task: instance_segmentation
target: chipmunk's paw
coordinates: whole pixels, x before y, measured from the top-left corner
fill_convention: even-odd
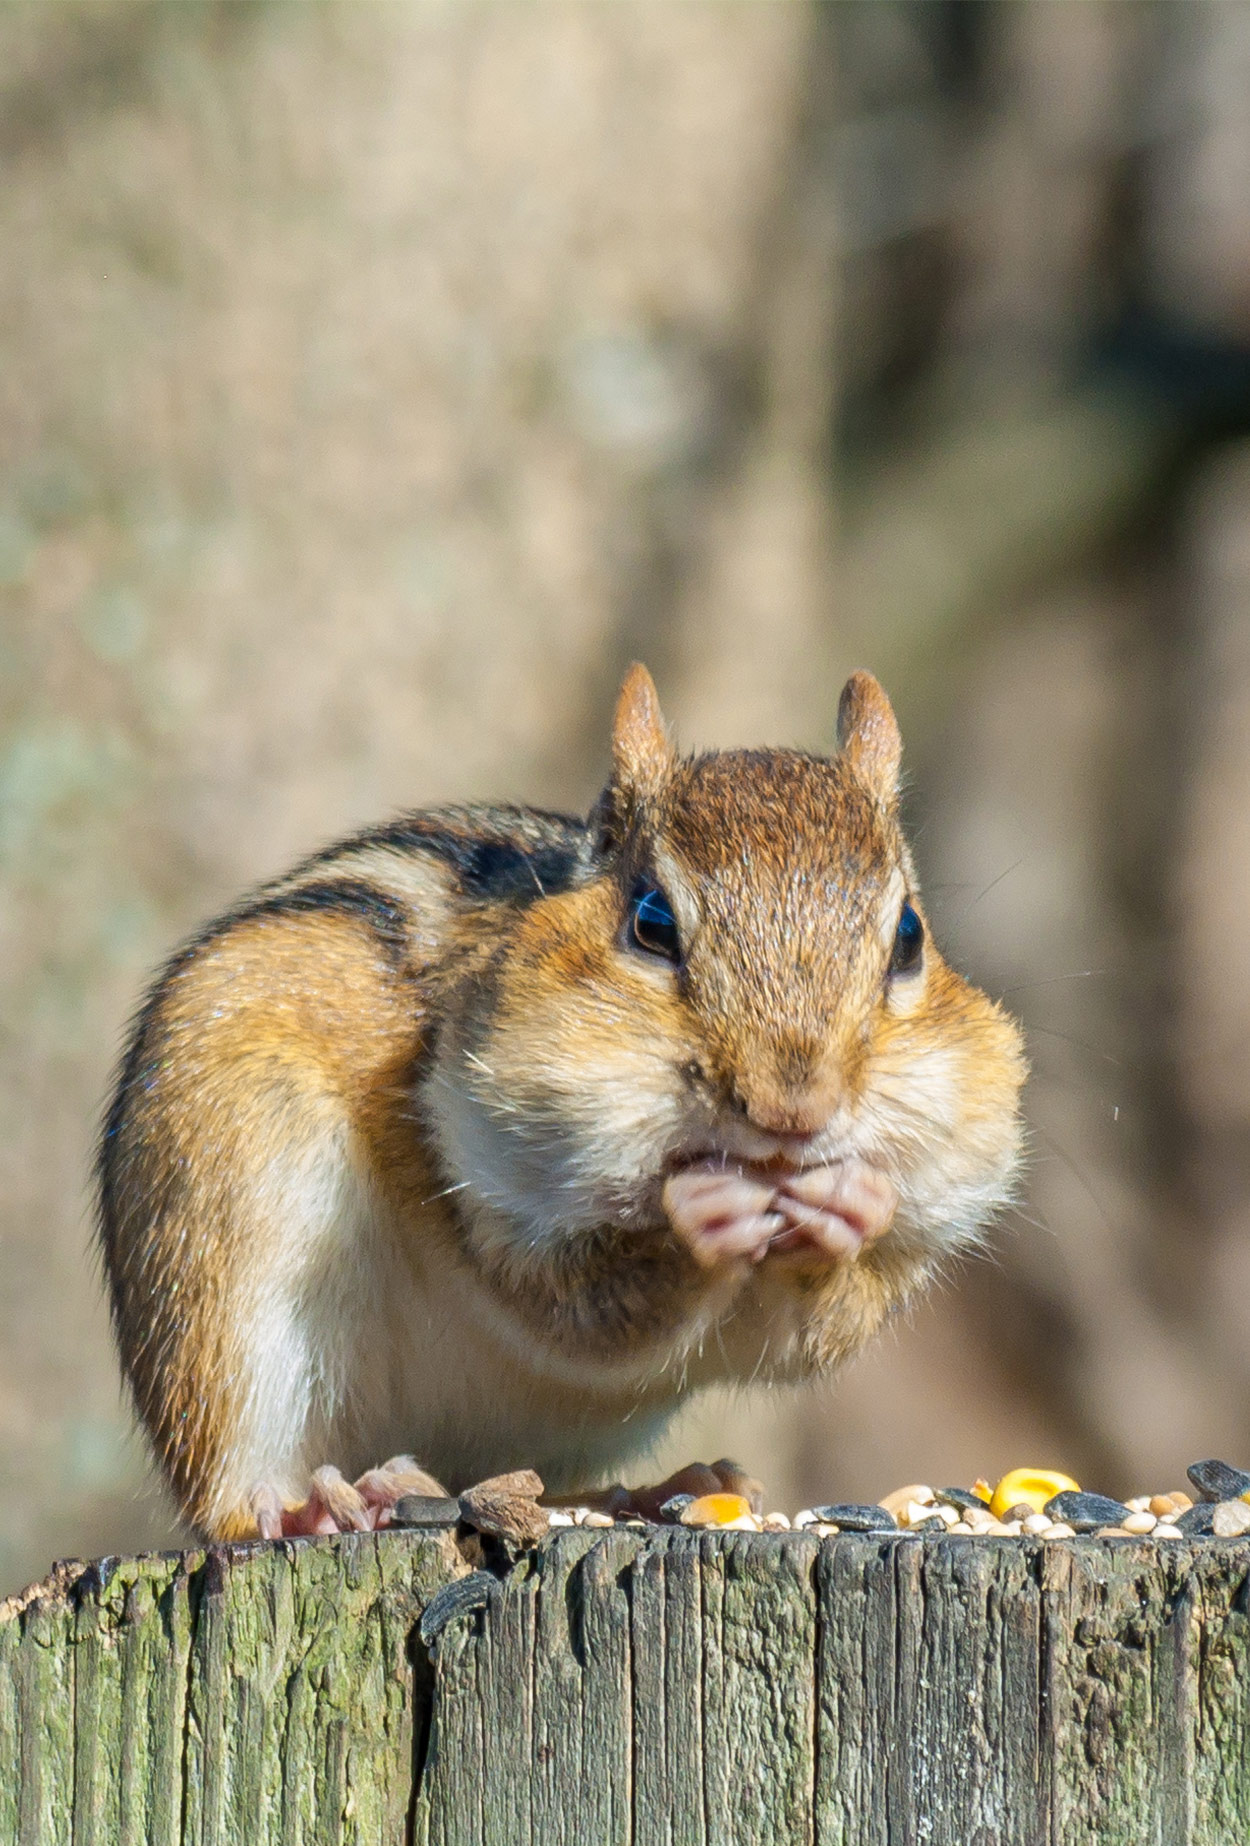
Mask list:
[[[771,1255],[793,1253],[835,1260],[852,1258],[890,1226],[898,1202],[896,1190],[885,1174],[856,1158],[799,1170],[751,1165],[729,1167],[711,1158],[678,1170],[666,1180],[661,1198],[671,1224],[702,1268],[714,1268],[737,1263],[758,1264]]]
[[[407,1493],[443,1497],[444,1489],[409,1456],[399,1456],[362,1475],[355,1483],[349,1483],[337,1468],[326,1465],[312,1474],[308,1499],[295,1505],[287,1501],[269,1484],[259,1485],[250,1496],[250,1508],[261,1538],[268,1539],[377,1529],[389,1524],[395,1503]]]
[[[355,1490],[374,1514],[373,1524],[378,1527],[389,1525],[396,1502],[408,1495],[435,1498],[446,1498],[446,1489],[410,1455],[400,1455],[363,1474],[355,1483]]]
[[[772,1238],[787,1229],[788,1218],[776,1208],[777,1179],[757,1169],[728,1167],[713,1159],[689,1165],[668,1176],[661,1199],[670,1222],[701,1267],[714,1268],[739,1262],[757,1263],[767,1252]]]
[[[889,1229],[899,1202],[894,1184],[882,1173],[861,1160],[849,1159],[826,1166],[802,1170],[786,1177],[775,1195],[774,1208],[786,1219],[786,1228],[771,1239],[770,1250],[779,1254],[791,1249],[812,1251],[833,1258],[854,1256]]]
[[[712,1464],[694,1463],[680,1469],[659,1484],[633,1488],[619,1486],[610,1492],[606,1509],[617,1515],[634,1516],[656,1522],[665,1503],[676,1496],[688,1494],[698,1497],[710,1493],[732,1493],[745,1497],[754,1512],[762,1511],[763,1488],[761,1483],[748,1475],[733,1460],[723,1459]]]

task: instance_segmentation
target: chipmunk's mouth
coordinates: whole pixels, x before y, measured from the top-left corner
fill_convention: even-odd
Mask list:
[[[763,1180],[780,1179],[803,1172],[809,1168],[830,1164],[829,1153],[818,1153],[813,1145],[803,1149],[782,1147],[763,1155],[731,1146],[721,1140],[710,1140],[685,1146],[669,1155],[661,1167],[661,1178],[697,1167],[718,1163],[727,1171]]]

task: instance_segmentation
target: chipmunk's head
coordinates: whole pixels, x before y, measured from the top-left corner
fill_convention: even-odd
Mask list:
[[[601,809],[605,841],[614,852],[625,905],[621,944],[698,1030],[699,1044],[688,1065],[688,1078],[717,1117],[730,1152],[764,1158],[793,1143],[798,1153],[822,1135],[859,1087],[879,1025],[916,1010],[933,962],[896,813],[901,744],[889,702],[870,675],[856,674],[842,695],[839,756],[830,760],[790,750],[735,750],[679,759],[666,736],[649,676],[637,666],[622,691],[614,736],[615,772]]]
[[[493,1074],[469,1078],[492,1118],[492,1200],[538,1246],[611,1222],[654,1222],[662,1213],[704,1265],[798,1257],[806,1264],[885,1261],[888,1247],[925,1259],[972,1238],[1008,1190],[1019,1148],[1017,1098],[1025,1072],[1018,1029],[1005,1013],[946,966],[932,942],[897,813],[901,738],[888,699],[871,675],[854,674],[841,697],[838,753],[831,760],[786,749],[724,751],[685,759],[672,748],[649,674],[636,665],[626,678],[615,713],[612,777],[591,820],[597,835],[586,881],[529,906],[516,922],[474,1054]]]

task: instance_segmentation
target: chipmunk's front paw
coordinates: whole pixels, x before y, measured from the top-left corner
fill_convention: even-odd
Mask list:
[[[712,1158],[679,1170],[666,1180],[661,1199],[670,1223],[703,1268],[736,1263],[759,1263],[772,1254],[800,1253],[835,1260],[852,1259],[889,1227],[898,1203],[897,1192],[888,1177],[858,1158],[800,1170],[748,1165],[729,1167]]]
[[[251,1494],[250,1505],[260,1538],[269,1539],[377,1529],[389,1524],[396,1501],[409,1494],[443,1497],[445,1490],[433,1477],[419,1467],[410,1455],[395,1457],[350,1484],[336,1467],[326,1465],[312,1474],[308,1498],[301,1503],[289,1504],[271,1485],[261,1484]]]
[[[728,1167],[714,1159],[693,1164],[670,1175],[663,1188],[662,1201],[668,1219],[702,1268],[713,1268],[741,1262],[756,1263],[766,1255],[773,1237],[787,1228],[788,1218],[776,1208],[777,1179],[752,1168]]]
[[[772,1238],[771,1251],[807,1250],[833,1258],[853,1257],[889,1229],[898,1205],[898,1194],[892,1182],[880,1171],[859,1160],[849,1159],[826,1166],[803,1170],[786,1177],[775,1196],[774,1207],[786,1220],[786,1229]]]

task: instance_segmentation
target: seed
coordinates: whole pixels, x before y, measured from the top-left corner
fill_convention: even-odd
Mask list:
[[[1122,1522],[1125,1530],[1135,1534],[1142,1535],[1149,1534],[1154,1530],[1157,1523],[1156,1516],[1148,1511],[1140,1509],[1135,1509],[1128,1514]]]
[[[813,1518],[837,1525],[844,1530],[867,1532],[895,1529],[896,1521],[893,1515],[885,1510],[883,1506],[854,1503],[836,1503],[810,1509]],[[806,1517],[800,1513],[796,1525]]]
[[[1250,1530],[1250,1505],[1238,1499],[1219,1503],[1214,1508],[1212,1526],[1214,1535],[1220,1537],[1238,1537]]]
[[[479,1481],[475,1487],[466,1490],[466,1494],[473,1494],[485,1490],[493,1496],[504,1495],[533,1500],[540,1498],[544,1490],[544,1482],[533,1469],[520,1469]]]
[[[960,1521],[955,1524],[947,1527],[949,1535],[972,1535],[974,1530],[972,1526],[964,1521]]]
[[[1169,1494],[1156,1494],[1150,1498],[1146,1508],[1158,1518],[1166,1517],[1174,1511],[1173,1497]]]
[[[567,1527],[572,1527],[575,1523],[573,1515],[565,1511],[555,1510],[548,1512],[548,1524],[550,1528]]]
[[[912,1485],[894,1490],[881,1498],[879,1505],[887,1511],[897,1516],[908,1503],[915,1502],[921,1505],[934,1505],[936,1498],[933,1489],[925,1485]]]
[[[404,1495],[397,1501],[393,1510],[392,1523],[397,1526],[445,1528],[456,1526],[461,1516],[458,1499],[430,1496]]]
[[[1101,1538],[1105,1538],[1125,1536],[1135,1536],[1122,1525],[1107,1525],[1098,1529],[1095,1535]]]
[[[956,1508],[962,1513],[972,1509],[983,1509],[987,1501],[981,1496],[970,1490],[958,1487],[948,1487],[935,1490],[935,1497],[938,1503]]]
[[[1049,1525],[1038,1535],[1044,1539],[1056,1539],[1072,1537],[1076,1535],[1073,1527],[1062,1521],[1057,1521]]]
[[[806,1508],[796,1514],[793,1523],[794,1529],[802,1530],[818,1523],[817,1514],[814,1508]]]
[[[812,1528],[818,1537],[822,1539],[836,1534],[840,1529],[837,1525],[826,1522],[817,1522]]]
[[[529,1483],[537,1483],[537,1492],[542,1493],[542,1483],[532,1471],[520,1470],[513,1474],[482,1482],[464,1492],[459,1498],[460,1517],[465,1524],[486,1535],[496,1537],[517,1547],[528,1547],[536,1544],[549,1529],[547,1509],[540,1507],[528,1490]],[[497,1483],[523,1482],[521,1491]]]
[[[982,1529],[983,1535],[992,1536],[1016,1536],[1020,1529],[1017,1523],[1005,1523],[1001,1521],[992,1519]]]
[[[770,1512],[762,1517],[761,1526],[764,1531],[788,1531],[792,1529],[790,1520],[783,1512]]]
[[[1038,1535],[1050,1529],[1053,1522],[1043,1513],[1032,1512],[1021,1521],[1024,1532],[1033,1535]]]
[[[1182,1512],[1190,1509],[1194,1503],[1191,1497],[1183,1491],[1173,1491],[1169,1496],[1175,1509]]]
[[[1090,1531],[1106,1526],[1119,1526],[1129,1510],[1122,1503],[1103,1495],[1076,1491],[1067,1491],[1056,1494],[1043,1509],[1053,1518],[1072,1524],[1077,1532]]]
[[[1138,1513],[1149,1509],[1149,1496],[1138,1496],[1124,1502],[1130,1512]]]
[[[1154,1529],[1152,1536],[1158,1539],[1178,1539],[1184,1536],[1179,1527],[1170,1521],[1160,1519]]]
[[[587,1528],[604,1529],[615,1526],[616,1520],[610,1515],[598,1510],[588,1510],[582,1523]]]
[[[1032,1511],[1044,1511],[1048,1502],[1059,1493],[1080,1491],[1078,1485],[1071,1477],[1056,1471],[1032,1468],[1020,1468],[1011,1471],[1002,1477],[995,1488],[990,1504],[991,1512],[1000,1519],[1019,1503],[1027,1503]]]
[[[942,1504],[936,1508],[937,1516],[948,1530],[953,1528],[955,1524],[960,1522],[960,1516],[958,1510],[953,1506]]]
[[[935,1505],[928,1505],[912,1500],[898,1514],[899,1525],[909,1528],[914,1528],[931,1521],[940,1523],[940,1509]]]
[[[1188,1477],[1202,1499],[1214,1503],[1236,1500],[1250,1489],[1250,1475],[1221,1460],[1206,1460],[1193,1463],[1187,1470]]]
[[[697,1498],[682,1510],[679,1516],[682,1525],[695,1527],[724,1526],[751,1513],[750,1503],[744,1496],[730,1493],[711,1493]]]
[[[668,1523],[678,1523],[686,1507],[693,1503],[695,1496],[688,1493],[673,1495],[663,1503],[659,1510],[660,1521]]]

